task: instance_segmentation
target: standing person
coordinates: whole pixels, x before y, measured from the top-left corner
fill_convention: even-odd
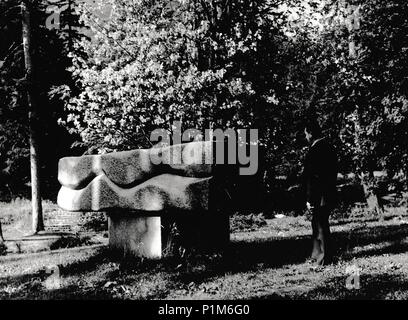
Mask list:
[[[309,120],[305,126],[305,132],[306,138],[310,145],[305,160],[303,174],[307,209],[312,212],[312,236],[313,246],[311,259],[316,261],[317,265],[325,265],[331,262],[330,238],[329,215],[335,204],[336,194],[337,166],[337,156],[334,148],[327,138],[323,136],[321,128],[316,120]]]
[[[1,220],[0,222],[0,247],[3,243],[4,245],[4,240],[2,232]]]

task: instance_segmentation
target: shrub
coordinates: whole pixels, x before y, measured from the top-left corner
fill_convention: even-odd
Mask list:
[[[251,214],[247,215],[237,214],[233,215],[230,219],[231,232],[248,231],[255,230],[267,224],[267,223],[263,214],[264,213],[259,213],[261,214]]]

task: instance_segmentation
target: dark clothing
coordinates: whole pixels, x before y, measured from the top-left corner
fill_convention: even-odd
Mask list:
[[[331,258],[330,235],[329,221],[330,209],[327,207],[316,207],[312,209],[312,242],[313,240],[311,258],[316,261],[318,265],[324,265],[331,262]]]
[[[331,258],[330,245],[330,238],[329,217],[331,209],[335,206],[336,198],[337,164],[337,155],[332,145],[324,138],[322,138],[311,145],[305,159],[303,176],[304,180],[304,187],[306,195],[306,201],[310,203],[312,207],[312,233],[313,249],[311,258],[317,261],[318,265],[328,264]]]
[[[328,142],[326,138],[319,139],[310,147],[305,159],[303,175],[304,181],[304,186],[306,194],[306,201],[315,207],[319,207],[323,206],[334,207],[336,200],[337,163],[337,155],[332,145]]]
[[[4,241],[3,234],[2,233],[1,220],[0,223],[0,243],[3,243]]]

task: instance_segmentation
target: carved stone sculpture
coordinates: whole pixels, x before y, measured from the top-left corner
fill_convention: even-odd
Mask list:
[[[58,205],[63,209],[69,211],[106,211],[109,219],[109,243],[111,247],[123,251],[123,253],[152,258],[161,258],[163,250],[162,228],[169,226],[163,225],[162,218],[171,218],[191,221],[188,228],[202,237],[201,243],[215,239],[214,230],[219,236],[220,242],[229,241],[229,230],[228,215],[216,209],[216,203],[212,204],[213,192],[218,192],[214,184],[212,157],[212,144],[208,142],[193,142],[184,144],[148,149],[142,149],[98,155],[89,155],[78,157],[67,157],[59,160],[58,179],[62,186],[58,195]]]

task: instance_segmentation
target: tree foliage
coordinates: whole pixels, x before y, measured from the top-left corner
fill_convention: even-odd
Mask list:
[[[397,0],[387,2],[314,0],[270,1],[265,0],[247,1],[133,1],[113,1],[110,19],[102,21],[94,17],[95,10],[82,10],[82,17],[94,34],[93,40],[80,43],[87,54],[85,58],[75,57],[74,73],[84,91],[70,101],[70,114],[68,119],[73,131],[80,132],[85,145],[98,148],[100,152],[146,146],[145,133],[159,126],[170,130],[173,120],[182,120],[184,128],[236,127],[251,127],[260,129],[260,142],[264,147],[268,167],[275,174],[297,174],[300,169],[304,145],[302,123],[311,111],[318,115],[325,130],[334,140],[340,155],[342,171],[367,172],[385,169],[393,173],[406,171],[406,77],[407,5]]]
[[[81,137],[80,143],[89,153],[149,147],[149,133],[156,128],[171,130],[173,121],[181,121],[184,128],[257,128],[265,162],[261,169],[275,175],[299,176],[305,147],[302,123],[310,113],[317,114],[325,132],[336,142],[342,172],[371,173],[375,170],[386,170],[390,176],[408,177],[407,80],[408,5],[405,1],[331,0],[173,0],[101,0],[75,5],[85,28],[81,32],[90,36],[72,44],[62,34],[45,29],[42,22],[38,24],[36,58],[43,69],[38,71],[42,81],[39,90],[44,111],[44,131],[60,117],[60,124]],[[5,0],[0,5],[0,12],[3,16],[0,32],[5,45],[0,48],[0,65],[1,137],[0,144],[3,181],[10,181],[18,175],[28,176],[26,131],[21,62],[21,49],[13,43],[21,39],[18,12],[12,10],[15,0]],[[35,19],[45,19],[44,12]],[[72,152],[63,148],[60,154]],[[72,59],[74,65],[66,72]]]
[[[7,0],[0,3],[0,37],[2,41],[0,48],[0,185],[1,191],[15,195],[21,192],[29,182],[30,173],[28,135],[28,114],[26,96],[26,81],[24,67],[24,58],[22,45],[20,0]],[[69,49],[68,42],[61,30],[47,30],[45,22],[48,15],[46,11],[48,3],[44,1],[35,1],[32,10],[32,38],[33,48],[32,53],[34,64],[39,67],[34,70],[35,86],[39,108],[41,149],[43,150],[42,169],[44,173],[44,186],[48,192],[57,186],[56,175],[57,161],[58,157],[69,152],[69,145],[73,142],[66,131],[57,125],[57,119],[63,115],[64,111],[62,102],[56,95],[52,96],[53,88],[66,84],[72,85],[72,76],[66,69],[71,63],[68,53]]]
[[[156,128],[172,130],[171,125],[174,120],[182,121],[183,129],[192,128],[203,129],[212,127],[223,128],[249,127],[264,120],[264,115],[275,102],[275,86],[278,70],[275,57],[279,32],[277,25],[269,15],[270,9],[265,1],[171,1],[112,1],[110,18],[102,22],[95,15],[95,9],[82,8],[84,23],[90,26],[93,33],[92,39],[79,44],[89,56],[84,59],[76,55],[74,73],[83,91],[71,100],[68,123],[72,124],[75,131],[80,133],[85,144],[106,151],[146,146],[145,134]]]

